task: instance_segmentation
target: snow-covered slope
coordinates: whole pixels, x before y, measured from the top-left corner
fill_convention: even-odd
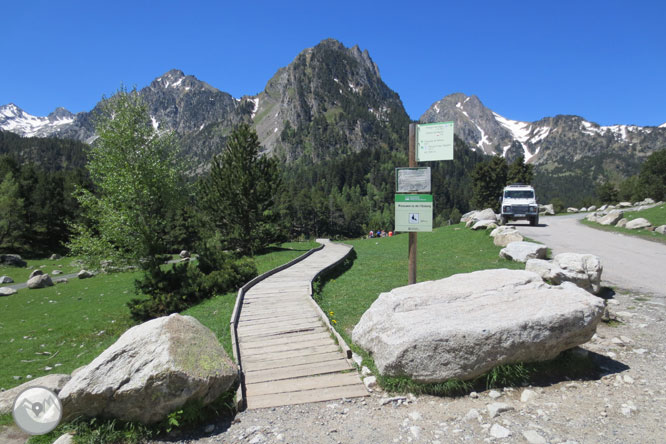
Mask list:
[[[17,106],[12,103],[6,105],[0,106],[0,130],[10,131],[25,137],[44,137],[49,136],[71,126],[75,120],[75,116],[71,113],[63,108],[59,108],[46,117],[38,117],[27,113]]]
[[[602,126],[574,115],[560,115],[553,117],[547,117],[535,122],[523,122],[509,119],[486,108],[476,96],[467,96],[461,93],[454,93],[433,104],[421,117],[422,122],[454,121],[456,134],[462,139],[475,151],[480,149],[487,154],[495,154],[512,159],[521,155],[531,163],[540,164],[554,161],[558,163],[575,160],[589,156],[634,156],[643,157],[655,150],[666,148],[666,124],[656,127],[643,127],[632,125],[622,125]]]

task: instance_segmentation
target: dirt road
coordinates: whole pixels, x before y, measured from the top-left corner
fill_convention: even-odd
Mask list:
[[[579,214],[563,216],[541,217],[539,226],[530,226],[521,222],[512,223],[523,235],[543,243],[552,249],[553,255],[564,252],[589,253],[599,256],[604,268],[601,280],[610,285],[656,296],[666,297],[666,276],[664,268],[666,261],[666,245],[630,236],[603,231],[587,227],[579,222],[585,215]]]

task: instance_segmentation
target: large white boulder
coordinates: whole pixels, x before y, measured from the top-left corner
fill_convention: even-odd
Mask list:
[[[597,219],[597,222],[602,225],[615,225],[618,221],[622,219],[624,215],[623,211],[619,210],[611,210],[608,214],[602,217]]]
[[[555,256],[552,261],[548,261],[536,259],[529,259],[524,270],[534,272],[550,283],[558,285],[564,282],[571,282],[583,289],[597,295],[601,289],[601,276],[603,268],[599,257],[591,254],[567,253],[562,253]]]
[[[539,205],[539,212],[544,214],[547,215],[555,215],[554,207],[553,204],[549,204],[545,205]]]
[[[496,269],[455,275],[445,279],[398,288],[382,294],[363,315],[353,331],[352,340],[371,354],[381,374],[393,376],[404,375],[421,382],[439,382],[454,378],[466,380],[476,377],[501,364],[547,360],[555,357],[562,351],[586,342],[592,337],[603,312],[604,301],[569,283],[556,286],[546,285],[537,274],[520,270]]]
[[[655,229],[655,232],[662,234],[666,234],[666,225],[661,225]]]
[[[205,404],[210,403],[230,388],[237,378],[237,368],[223,350],[213,332],[192,317],[175,314],[165,317],[157,318],[127,330],[117,341],[81,370],[74,374],[70,382],[65,385],[59,395],[63,405],[63,418],[69,419],[79,416],[98,416],[148,424],[157,422],[165,418],[167,414],[190,401],[199,400]]]
[[[42,275],[37,275],[29,279],[26,284],[29,289],[38,289],[48,287],[54,285],[49,275],[40,274]]]
[[[637,218],[626,223],[625,228],[630,229],[642,229],[651,227],[652,225],[647,219],[643,218]]]
[[[547,254],[547,247],[544,245],[531,242],[520,241],[518,242],[512,242],[500,251],[499,255],[506,259],[521,262],[525,262],[529,259],[544,259]]]
[[[520,242],[524,240],[523,236],[516,229],[504,231],[496,235],[493,240],[494,245],[498,246],[505,247],[511,243],[516,242]]]
[[[497,228],[496,220],[479,220],[472,225],[471,229],[474,230],[485,230],[490,228],[491,229]]]
[[[0,287],[0,296],[9,296],[13,295],[17,293],[17,290],[13,288],[7,287]]]

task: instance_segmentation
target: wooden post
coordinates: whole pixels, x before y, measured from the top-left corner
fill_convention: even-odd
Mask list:
[[[408,284],[410,285],[416,283],[417,275],[417,232],[409,232],[409,254],[409,261]],[[410,123],[409,128],[409,167],[417,167],[416,154],[416,142],[415,137],[416,127],[416,123]]]

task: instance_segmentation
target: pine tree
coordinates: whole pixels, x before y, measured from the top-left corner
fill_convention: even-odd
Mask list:
[[[230,134],[223,152],[213,159],[209,175],[203,180],[200,200],[202,208],[208,216],[210,222],[221,234],[225,248],[237,251],[242,255],[253,255],[273,243],[284,239],[284,219],[278,203],[282,187],[281,175],[277,161],[259,154],[260,144],[256,133],[248,124],[241,124]]]
[[[499,198],[507,182],[508,168],[505,158],[494,156],[490,160],[477,164],[471,175],[473,182],[473,195],[471,203],[473,207],[478,209],[491,208],[497,213],[499,209]]]

